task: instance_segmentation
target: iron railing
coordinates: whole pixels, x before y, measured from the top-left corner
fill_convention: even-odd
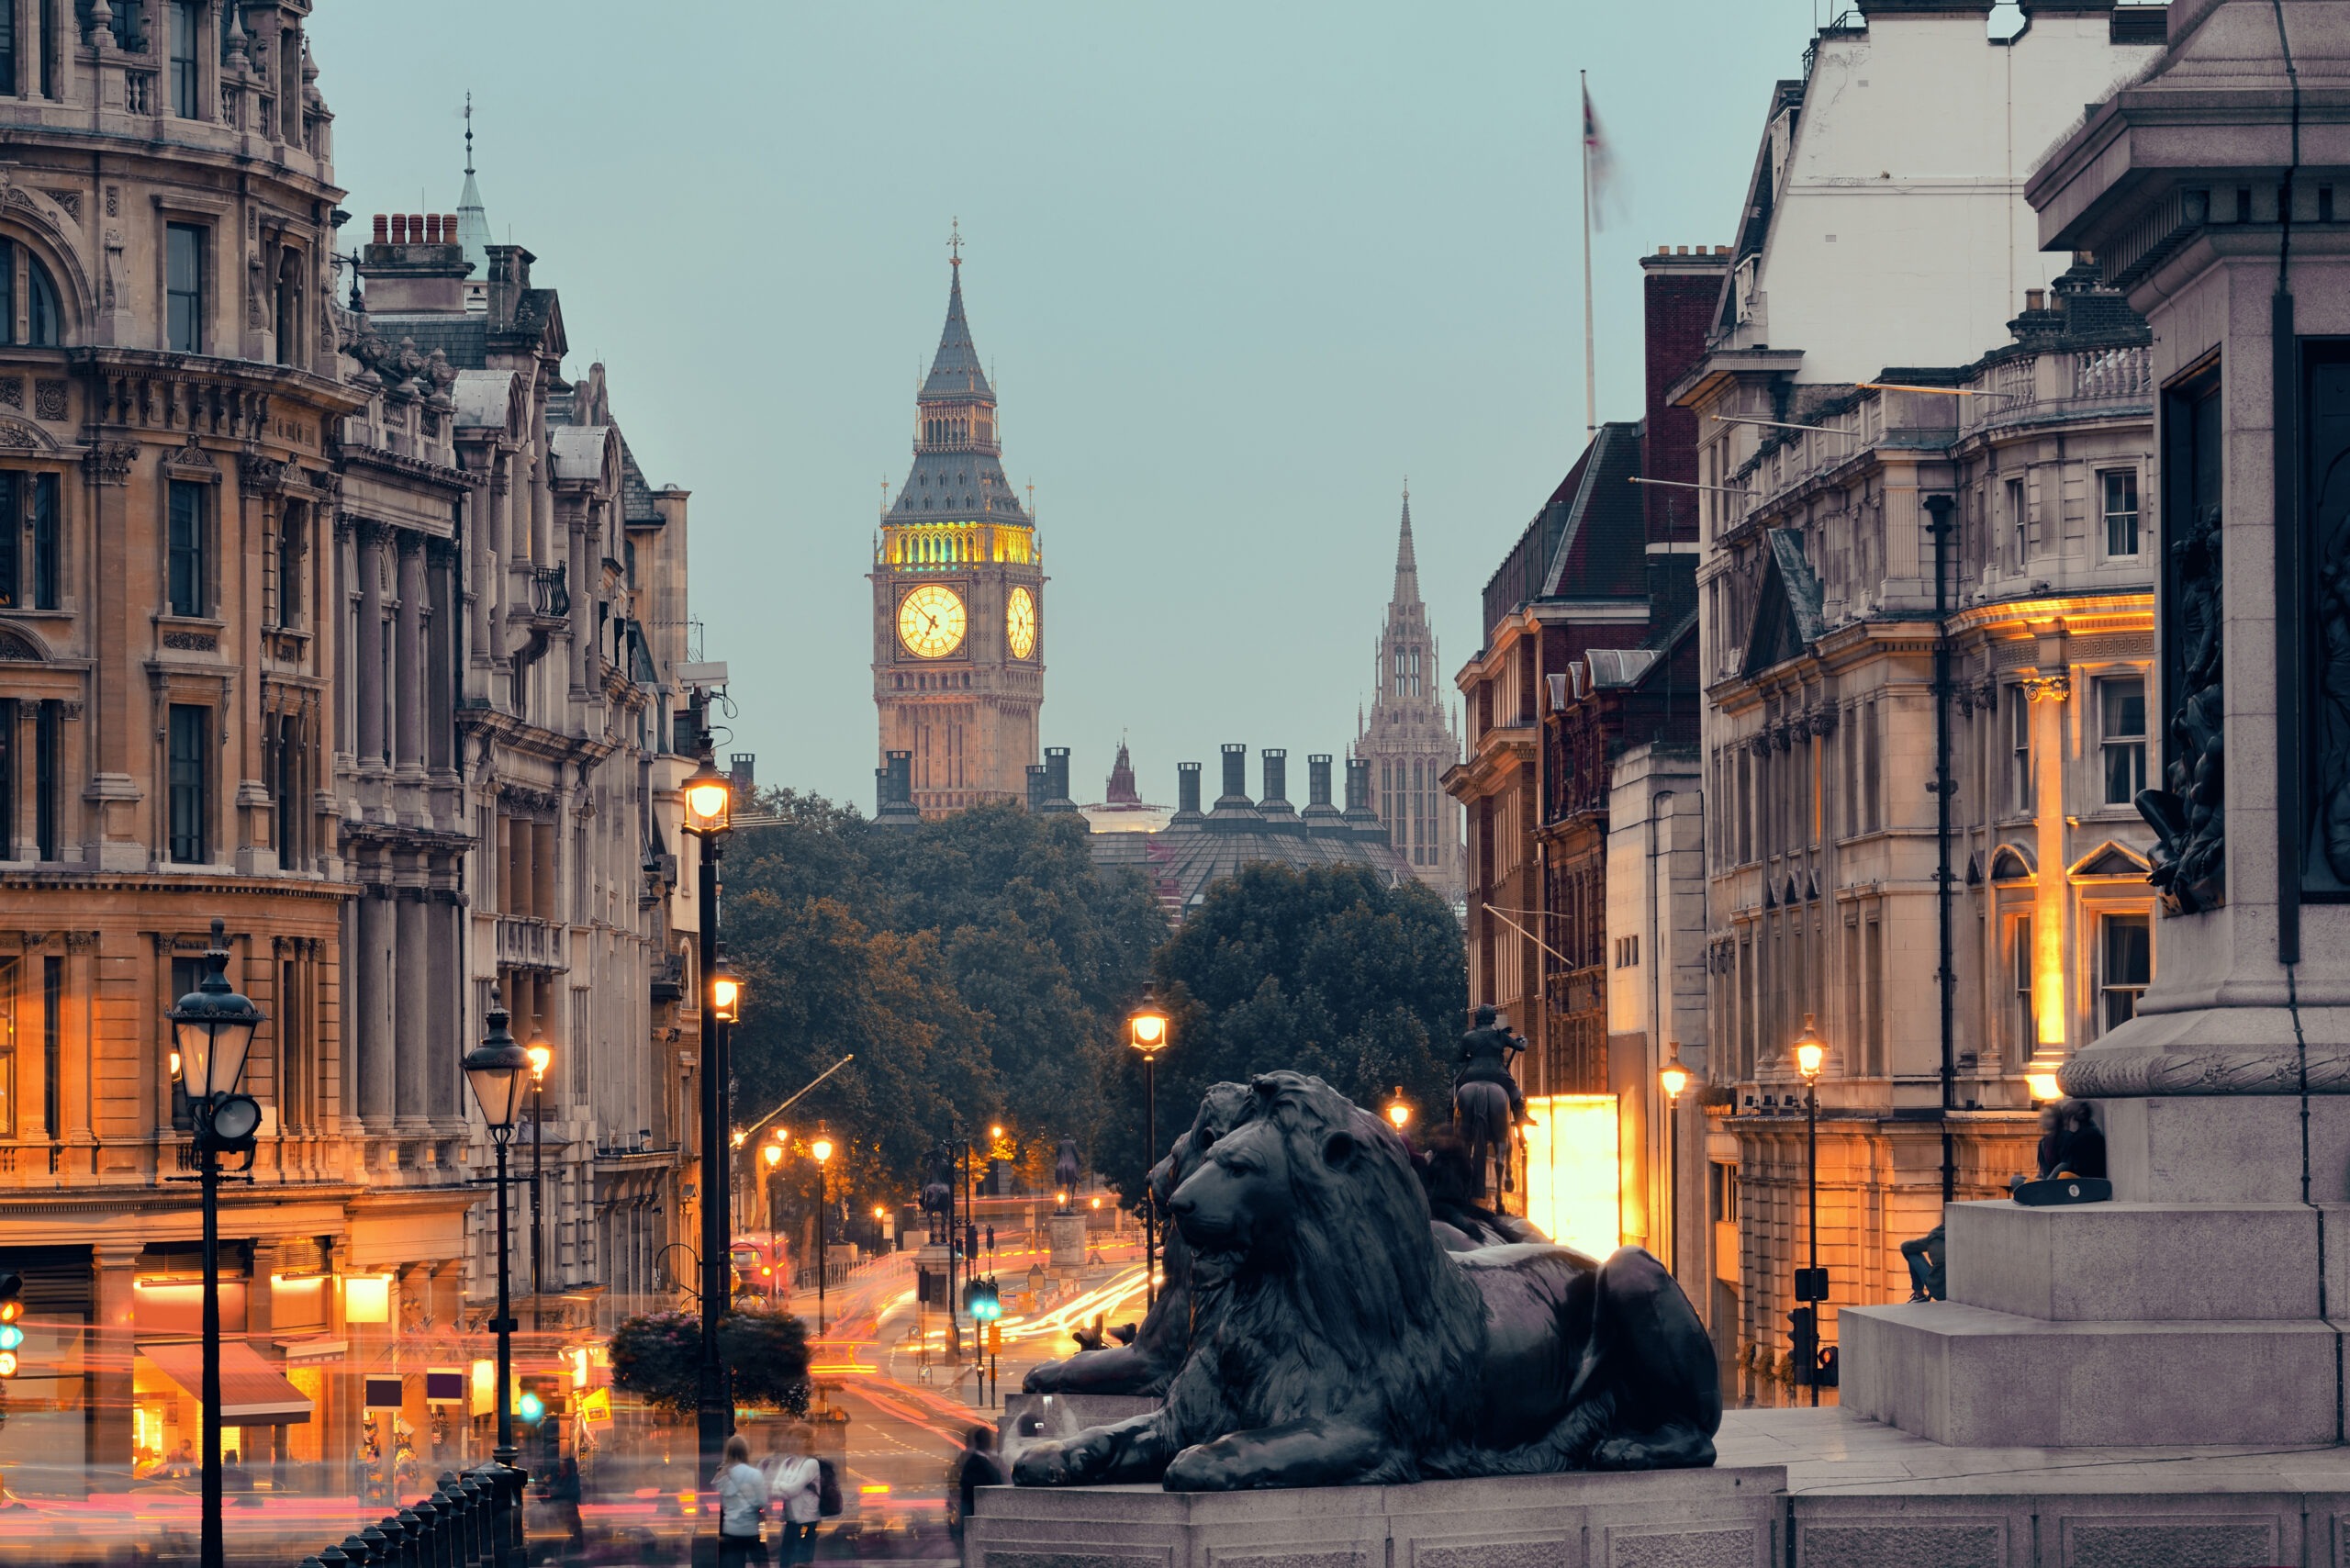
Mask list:
[[[420,1501],[386,1515],[381,1520],[305,1559],[300,1568],[519,1568],[527,1561],[523,1524],[525,1471],[491,1462],[462,1474],[444,1473],[435,1492]]]

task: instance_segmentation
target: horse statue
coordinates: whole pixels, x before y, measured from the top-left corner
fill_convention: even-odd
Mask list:
[[[1525,1048],[1525,1041],[1510,1034],[1491,1005],[1480,1005],[1474,1015],[1474,1027],[1460,1038],[1454,1083],[1453,1121],[1466,1145],[1476,1197],[1493,1192],[1498,1208],[1502,1193],[1513,1190],[1512,1158],[1515,1126],[1525,1117],[1524,1102],[1508,1067],[1514,1055]],[[1492,1187],[1485,1186],[1491,1171]]]
[[[931,1150],[924,1159],[924,1176],[920,1193],[920,1205],[926,1217],[934,1241],[949,1230],[954,1202],[953,1152],[947,1144],[941,1142]]]

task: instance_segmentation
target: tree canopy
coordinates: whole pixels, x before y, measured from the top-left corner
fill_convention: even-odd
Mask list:
[[[880,826],[821,799],[779,791],[761,801],[782,823],[737,832],[723,867],[728,958],[746,983],[746,1007],[733,1037],[738,1114],[755,1118],[851,1052],[856,1062],[824,1081],[784,1118],[798,1138],[822,1120],[840,1148],[832,1169],[838,1186],[896,1198],[915,1187],[924,1150],[958,1126],[977,1138],[998,1123],[1023,1163],[1042,1164],[1065,1135],[1090,1150],[1103,1123],[1105,1073],[1125,1013],[1139,991],[1167,920],[1149,887],[1136,874],[1096,874],[1080,819],[1034,815],[1012,804],[980,806],[916,826]]]
[[[1462,1028],[1467,1002],[1465,954],[1460,924],[1440,896],[1416,881],[1392,888],[1367,868],[1341,866],[1295,869],[1257,863],[1212,886],[1204,901],[1156,954],[1154,970],[1171,1019],[1171,1042],[1156,1067],[1160,1151],[1185,1125],[1208,1085],[1286,1067],[1314,1073],[1366,1106],[1383,1103],[1399,1086],[1418,1116],[1436,1114],[1449,1103],[1448,1052]],[[1144,1104],[1140,1064],[1128,1050],[1116,1064],[1117,1139],[1129,1150],[1143,1147]],[[1112,1156],[1102,1163],[1134,1199],[1147,1162]]]

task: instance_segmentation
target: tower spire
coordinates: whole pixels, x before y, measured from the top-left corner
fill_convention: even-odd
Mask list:
[[[472,263],[471,280],[475,285],[484,284],[488,276],[487,249],[493,237],[476,176],[472,95],[467,92],[464,104],[464,182],[457,207],[457,239],[466,261]]]
[[[1393,598],[1393,605],[1417,604],[1421,601],[1416,571],[1416,564],[1409,506],[1408,478],[1404,488]]]

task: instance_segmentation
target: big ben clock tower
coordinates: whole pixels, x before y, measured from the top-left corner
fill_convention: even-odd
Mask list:
[[[997,799],[1024,800],[1027,767],[1037,760],[1043,673],[1043,577],[1036,532],[1002,469],[995,399],[976,353],[963,309],[958,238],[953,242],[948,311],[934,364],[918,397],[912,465],[903,487],[883,516],[873,574],[873,668],[881,753],[910,753],[913,805],[927,818]]]

